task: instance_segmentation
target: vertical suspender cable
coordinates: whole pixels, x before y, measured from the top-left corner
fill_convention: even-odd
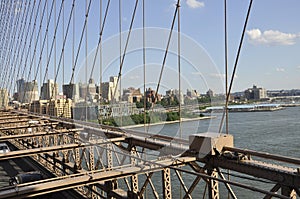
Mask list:
[[[20,17],[18,9],[22,9],[23,2],[22,1],[20,8],[16,2],[15,4],[14,11],[13,13],[16,19],[14,21],[13,29],[11,39],[10,37],[9,50],[8,58],[6,63],[7,67],[6,73],[3,79],[4,79],[5,86],[2,86],[8,91],[10,77],[14,67],[13,66],[12,61],[14,60],[16,52],[16,48],[14,49],[16,38],[15,40],[18,31],[17,30],[19,25]],[[8,94],[10,94],[9,91]],[[12,52],[14,51],[14,53]]]
[[[2,70],[1,84],[0,87],[4,88],[4,85],[6,81],[6,76],[8,69],[9,66],[8,65],[9,56],[10,52],[9,48],[11,41],[11,33],[13,28],[12,27],[14,23],[15,19],[15,15],[11,13],[14,13],[14,9],[15,7],[13,4],[13,2],[10,2],[10,7],[7,18],[8,18],[8,23],[5,25],[6,29],[5,45],[4,46],[5,52],[4,57],[4,61],[3,63],[4,67]]]
[[[42,25],[46,8],[46,2],[45,2],[42,13],[42,16],[40,16],[40,21],[39,26],[36,37],[35,38],[35,42],[33,52],[33,56],[30,63],[30,69],[27,77],[29,77],[26,79],[29,79],[31,74],[32,67],[33,61],[34,63],[34,73],[32,75],[32,79],[34,79],[32,88],[31,92],[32,91],[30,95],[29,102],[31,102],[32,98],[33,91],[35,87],[35,84],[37,84],[35,74],[37,74],[38,70],[36,63],[36,55],[38,40],[40,33],[41,35]],[[38,16],[38,12],[40,8],[36,10],[36,16]],[[27,83],[25,88],[26,92],[28,88]]]
[[[163,73],[167,58],[168,52],[168,51],[170,44],[171,40],[174,27],[177,14],[178,10],[178,9],[177,5],[176,8],[174,12],[171,28],[170,32],[169,33],[167,44],[165,51],[163,60],[160,73],[158,83],[155,94],[155,104],[158,99],[158,93],[160,86],[160,85],[162,78]],[[178,0],[177,3],[179,6],[180,1],[181,0]]]
[[[72,68],[72,72],[70,82],[74,82],[74,78],[75,72],[76,67],[79,56],[79,55],[81,48],[83,37],[86,29],[85,28],[87,24],[87,19],[89,15],[90,8],[91,2],[91,0],[89,0],[89,3],[85,14],[85,18],[84,25],[82,30],[81,35],[79,42],[77,51],[73,67]]]
[[[65,13],[64,9],[65,11],[64,7],[65,7],[63,2],[63,6],[62,10],[63,8],[62,15],[62,38],[64,38],[65,34],[65,29],[64,25],[65,27],[64,21],[65,21],[64,17],[65,19],[64,14],[65,16],[64,11]],[[62,67],[63,65],[62,69],[63,67],[62,72],[62,85],[64,85],[64,80],[65,68],[64,61],[65,63],[64,56],[64,50],[62,53],[62,58],[63,56],[62,61]]]
[[[33,25],[32,30],[30,35],[29,44],[27,50],[28,48],[26,55],[24,66],[22,74],[25,75],[27,73],[26,69],[27,71],[27,66],[28,58],[31,57],[31,49],[32,41],[34,33],[34,31],[36,27],[37,15],[36,16],[35,14],[35,10],[33,8],[32,15],[35,15],[34,20],[33,23]],[[40,6],[41,1],[39,1],[37,9],[38,10]],[[27,30],[30,31],[30,30],[31,29]]]
[[[42,34],[40,34],[40,43],[39,41],[40,45],[40,53],[41,55],[43,51],[42,50]],[[39,76],[40,82],[40,87],[42,87],[42,67],[40,67],[40,73],[39,71],[40,74],[40,78]],[[48,6],[48,1],[44,2],[46,3],[46,11]],[[40,11],[40,17],[42,14],[40,9]],[[45,20],[48,20],[48,16],[47,19]]]
[[[23,11],[23,14],[21,24],[19,28],[19,32],[18,41],[15,48],[17,48],[14,50],[18,50],[17,55],[12,64],[15,66],[13,71],[12,72],[12,76],[11,81],[9,87],[9,94],[10,92],[14,93],[14,90],[11,90],[12,87],[15,79],[17,78],[16,72],[17,66],[17,62],[18,62],[21,50],[21,45],[24,43],[22,43],[24,35],[27,22],[27,19],[29,12],[31,4],[31,1],[29,1],[28,5],[27,2]]]
[[[178,27],[177,37],[178,47],[178,80],[179,94],[178,98],[179,104],[179,124],[180,138],[182,138],[182,130],[181,109],[181,99],[182,101],[181,92],[181,48],[180,27],[180,4],[179,0],[177,5],[176,5],[178,8],[178,13],[177,17]]]
[[[224,39],[225,45],[224,43],[225,51],[225,96],[229,95],[228,94],[228,49],[227,32],[227,0],[224,0],[224,27],[225,31],[224,32]],[[226,134],[230,133],[229,132],[228,121],[229,120],[228,115],[228,103],[225,103],[226,125]]]
[[[74,54],[75,44],[75,9],[74,7],[73,16],[73,26],[72,37],[73,35],[72,42],[72,66],[74,66],[75,60]],[[71,82],[69,83],[71,84],[75,82],[73,81]],[[74,90],[72,93],[73,96],[74,92]]]
[[[144,108],[144,129],[145,133],[147,132],[146,125],[147,121],[146,108],[146,99],[147,101],[146,94],[146,40],[145,23],[145,0],[143,0],[143,6],[142,10],[143,14],[143,32],[143,81],[144,79],[143,86],[143,90],[144,96],[143,100]]]
[[[87,122],[87,105],[89,88],[88,88],[89,86],[87,78],[87,66],[88,68],[87,64],[87,60],[88,42],[88,18],[86,18],[85,35],[85,81],[87,85],[86,86],[85,106],[85,113],[86,119],[85,119]],[[88,5],[87,1],[89,0],[84,1],[86,2],[86,8],[87,10]]]
[[[54,24],[55,28],[54,29],[53,38],[51,43],[50,52],[47,58],[47,62],[45,71],[44,75],[43,82],[45,82],[46,76],[48,74],[49,66],[51,59],[54,47],[57,34],[58,27],[60,20],[61,16],[60,18],[62,11],[62,5],[64,0],[62,0],[61,3],[58,16],[57,21],[56,18],[57,17],[53,17],[56,19],[53,20],[57,23]],[[55,14],[56,10],[56,5],[54,5],[54,10],[54,14],[57,15]],[[56,80],[54,80],[54,83],[56,83]],[[53,91],[51,97],[51,99],[53,95]],[[54,4],[55,4],[56,1],[54,1]],[[55,70],[54,73],[55,75]]]
[[[45,29],[45,34],[43,40],[43,42],[41,44],[41,51],[39,57],[38,65],[37,66],[37,70],[35,74],[34,79],[35,80],[37,79],[38,71],[38,70],[42,68],[42,66],[41,68],[43,54],[45,46],[48,33],[52,14],[54,6],[54,5],[53,1],[52,1],[50,13],[50,18],[48,15],[47,20],[47,21]],[[45,74],[46,76],[47,72],[45,69]],[[43,83],[43,80],[40,81]],[[46,11],[42,12],[45,13],[45,12]],[[52,88],[53,90],[53,87]]]
[[[99,68],[100,66],[99,74],[100,72],[99,76],[100,80],[99,78],[99,107],[101,107],[102,97],[102,62],[103,64],[102,59],[102,41],[100,41],[99,58]],[[99,34],[101,34],[102,30],[102,0],[100,0],[100,8],[99,6],[100,12],[99,11],[100,15],[99,20],[100,21],[99,26]],[[97,112],[99,113],[98,118],[99,116],[98,120],[101,125],[102,123],[102,113]]]
[[[3,88],[4,79],[5,67],[5,63],[7,56],[6,57],[7,49],[7,44],[8,40],[6,35],[10,33],[6,32],[12,30],[9,28],[10,26],[9,24],[11,20],[10,13],[11,8],[12,4],[11,2],[7,4],[9,4],[9,8],[7,10],[5,14],[5,20],[2,21],[6,21],[5,25],[4,26],[5,28],[3,36],[3,40],[2,42],[1,40],[2,46],[3,44],[1,53],[2,59],[2,65],[4,66],[1,71],[0,82],[0,87]]]
[[[46,43],[46,59],[48,57],[49,53],[49,39],[48,30],[46,33],[47,42]],[[47,4],[47,21],[49,21],[49,16],[48,1]],[[49,78],[48,74],[48,70],[47,72],[45,71],[46,76],[47,80]],[[43,84],[43,79],[41,80],[42,82]]]
[[[122,59],[121,61],[122,51],[122,34],[121,36],[122,30],[122,10],[121,5],[122,7],[121,1],[123,0],[119,0],[119,57],[120,55],[119,60],[119,65],[121,65]],[[120,97],[119,95],[119,99],[121,102],[121,90],[122,86],[121,84],[122,76],[122,72],[121,70],[120,77],[119,93]],[[121,127],[122,125],[122,118],[121,119]],[[122,117],[122,113],[121,116]]]
[[[121,35],[122,31],[122,10],[121,5],[122,7],[121,1],[123,0],[119,0],[119,65],[121,65],[122,59],[121,61],[122,49],[122,33]],[[120,77],[119,94],[119,101],[121,101],[122,85],[121,86],[122,80],[122,72],[121,70]],[[122,113],[122,105],[120,108],[121,112],[120,119],[120,125],[121,127],[123,123],[122,120],[123,120]]]
[[[20,60],[18,64],[17,64],[18,66],[18,70],[16,71],[18,71],[16,76],[16,80],[18,80],[20,75],[20,72],[22,68],[21,67],[23,64],[23,59],[25,55],[26,55],[25,50],[27,46],[27,40],[30,30],[32,19],[34,11],[35,5],[36,5],[35,3],[36,1],[34,0],[30,15],[29,20],[27,20],[27,17],[26,18],[26,22],[25,22],[27,25],[27,21],[28,21],[29,21],[26,31],[26,35],[24,41],[24,43],[22,51]],[[23,69],[23,71],[22,75],[24,75],[26,64],[26,62]],[[18,101],[22,101],[19,95],[18,100]],[[17,85],[16,83],[13,90],[15,90]],[[24,25],[24,29],[26,28]],[[22,40],[21,38],[21,42],[22,44]],[[19,89],[18,87],[17,90]],[[27,52],[28,54],[28,51]]]
[[[250,14],[253,1],[254,0],[250,0],[246,17],[244,24],[243,30],[242,33],[240,40],[238,49],[234,65],[228,90],[225,103],[225,107],[228,107],[228,104],[229,98],[233,84],[233,82],[235,75],[239,59],[240,54],[242,47],[247,26]],[[225,113],[226,112],[224,109],[220,124],[219,129],[219,134],[221,133],[224,121]]]
[[[182,98],[181,95],[181,41],[181,37],[180,32],[181,34],[180,19],[180,2],[179,0],[176,6],[178,7],[177,24],[177,44],[178,56],[177,54],[178,60],[178,86],[179,90],[178,97],[179,105],[178,109],[179,121],[179,135],[181,139],[182,137],[182,124],[181,103]],[[182,198],[182,186],[180,186],[180,198]],[[179,172],[179,175],[182,176],[182,172]],[[182,147],[182,144],[179,146]]]
[[[56,35],[54,38],[54,66],[53,71],[54,69],[53,75],[57,74],[56,73],[56,55],[57,57],[56,52],[56,43],[57,45],[56,40]],[[58,25],[57,24],[57,18],[56,7],[57,9],[56,5],[56,1],[54,1],[54,8],[55,6],[54,13],[54,24]],[[51,96],[54,97],[55,101],[56,100],[56,96],[53,96],[53,94]],[[54,80],[54,85],[56,85],[56,80]],[[52,89],[52,94],[53,92],[53,91]]]
[[[28,52],[26,57],[24,70],[26,69],[28,56],[31,57],[32,52],[31,51],[31,45],[33,37],[35,33],[36,23],[38,16],[38,11],[40,8],[40,1],[36,10],[35,15],[34,24],[32,29],[33,29],[31,34],[29,47],[28,48],[29,54]],[[29,81],[31,73],[32,68],[36,50],[37,42],[35,42],[34,47],[33,54],[34,54],[31,59],[30,63],[30,67],[28,72],[27,79],[25,80]],[[28,99],[24,97],[26,93],[28,88],[28,84],[26,84],[25,87],[23,95],[23,99]],[[41,29],[42,28],[39,28],[39,33]],[[31,100],[30,98],[29,100]],[[41,25],[41,22],[40,23]],[[36,38],[35,39],[36,41]],[[23,73],[24,75],[24,72]]]
[[[117,80],[116,84],[117,86],[120,80],[123,66],[127,50],[127,49],[129,42],[130,37],[132,30],[133,25],[136,13],[138,2],[138,0],[136,0],[135,5],[132,16],[131,20],[128,34],[126,40],[123,53],[122,56],[122,58],[120,66]],[[114,89],[113,96],[112,98],[114,99],[117,89],[117,87]]]
[[[105,25],[106,20],[108,15],[108,12],[110,4],[110,0],[108,0],[107,5],[105,11],[103,22],[102,22],[100,31],[98,40],[97,47],[95,52],[95,56],[94,57],[92,66],[90,74],[90,78],[92,78],[92,77],[96,63],[97,56],[99,51],[102,44],[102,38]],[[101,54],[100,59],[102,59],[102,55]],[[102,16],[101,19],[102,21]]]
[[[224,51],[225,71],[225,96],[229,95],[228,94],[228,50],[227,33],[227,0],[224,0],[224,49],[225,47]],[[228,116],[228,105],[225,101],[225,116],[226,120],[225,124],[226,134],[230,133],[229,132],[229,128],[228,123],[229,120]],[[229,181],[230,179],[230,171],[228,168],[228,175],[227,177]],[[230,193],[228,190],[228,193],[227,198],[230,199]]]

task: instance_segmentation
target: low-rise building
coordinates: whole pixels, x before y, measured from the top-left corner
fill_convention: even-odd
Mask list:
[[[140,102],[143,96],[140,91],[140,89],[136,89],[132,87],[131,87],[127,89],[123,89],[123,94],[122,99],[123,101],[127,101],[129,103],[133,103]]]
[[[51,100],[50,99],[49,106],[49,115],[53,116],[69,118],[72,118],[72,100],[70,99],[61,98],[63,99]]]
[[[250,100],[258,100],[267,98],[267,93],[266,89],[262,88],[259,88],[255,85],[253,85],[253,88],[248,88],[248,89],[244,91],[245,95],[245,99]]]
[[[29,112],[31,112],[41,114],[48,114],[49,112],[49,100],[36,100],[31,103],[30,102],[29,108]]]

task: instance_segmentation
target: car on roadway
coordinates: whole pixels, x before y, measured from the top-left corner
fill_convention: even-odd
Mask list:
[[[10,177],[9,184],[10,185],[16,185],[26,183],[32,182],[40,180],[43,180],[44,178],[42,174],[40,172],[36,171],[30,171],[32,172],[27,172],[18,174],[15,176],[11,178]]]
[[[10,152],[10,150],[7,144],[5,143],[0,143],[0,154],[7,153],[5,152]]]

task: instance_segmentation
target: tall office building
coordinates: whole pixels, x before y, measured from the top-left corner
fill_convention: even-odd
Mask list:
[[[72,100],[75,104],[79,99],[80,95],[79,94],[79,85],[77,84],[65,84],[67,85],[63,85],[63,94],[67,97],[65,98],[72,99]]]
[[[119,101],[120,95],[119,89],[117,87],[117,78],[116,76],[112,76],[111,78],[110,76],[110,81],[108,82],[103,82],[101,85],[101,92],[100,94],[103,100],[105,101],[109,101],[109,102],[113,100],[115,101]]]
[[[37,81],[27,82],[22,78],[22,79],[17,80],[17,100],[22,103],[31,103],[31,102],[39,99],[38,88]]]
[[[41,96],[40,96],[42,100],[46,100],[55,99],[58,94],[58,84],[54,82],[54,80],[49,79],[47,83],[43,83],[43,86],[41,88]]]

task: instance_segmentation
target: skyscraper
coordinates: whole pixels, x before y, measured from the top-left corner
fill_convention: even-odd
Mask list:
[[[41,88],[41,94],[40,98],[43,100],[55,99],[56,95],[57,97],[58,91],[58,84],[53,82],[55,81],[50,79],[49,79],[47,83],[43,83],[43,86]]]
[[[27,82],[22,78],[22,79],[17,80],[17,90],[18,96],[17,100],[22,103],[29,103],[35,100],[39,100],[38,89],[37,81]]]

